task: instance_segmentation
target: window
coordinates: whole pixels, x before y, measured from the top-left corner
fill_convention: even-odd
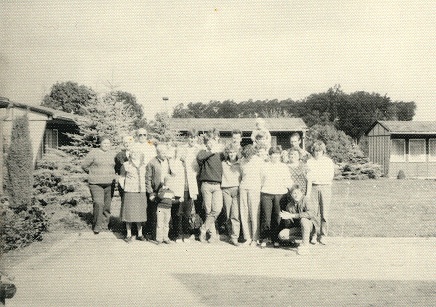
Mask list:
[[[56,129],[47,129],[45,132],[45,141],[44,139],[45,144],[44,153],[45,153],[47,149],[58,149],[58,130]]]
[[[426,144],[425,139],[410,139],[409,142],[409,162],[425,162],[426,160]]]
[[[436,139],[430,139],[429,142],[429,161],[436,161]]]
[[[405,144],[405,140],[403,139],[392,139],[391,146],[391,150],[390,161],[393,162],[404,162],[406,161],[405,148],[406,150]]]

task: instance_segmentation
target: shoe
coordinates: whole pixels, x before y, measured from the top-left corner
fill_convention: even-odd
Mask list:
[[[252,240],[250,244],[251,247],[258,247],[256,246],[260,243],[258,241],[254,240]]]
[[[143,236],[138,236],[137,235],[136,240],[142,241],[146,241],[146,238]]]
[[[93,231],[94,234],[97,235],[101,232],[98,231]]]
[[[267,244],[266,242],[262,242],[260,246],[262,248],[266,248]]]
[[[168,240],[164,240],[163,243],[168,244],[172,244],[172,241]]]
[[[240,244],[237,239],[231,239],[230,242],[232,244],[235,246],[239,246]]]
[[[163,242],[161,241],[155,241],[153,242],[157,245],[159,245]]]
[[[131,243],[132,240],[132,236],[126,236],[123,240],[127,243]]]
[[[249,245],[253,242],[251,241],[253,240],[249,239],[247,240],[240,245],[245,246],[251,246]]]
[[[183,243],[184,241],[180,238],[179,238],[174,241],[177,243]]]
[[[297,249],[297,254],[300,255],[308,255],[309,253],[309,249],[307,244],[301,244]]]
[[[325,236],[320,236],[318,240],[319,243],[323,245],[327,245],[328,241],[327,243],[327,240]]]
[[[200,242],[204,243],[207,242],[206,239],[206,234],[205,233],[201,233],[199,237]]]
[[[183,241],[185,243],[189,243],[187,244],[191,243],[191,242],[190,238],[184,238]]]
[[[278,242],[274,242],[273,246],[275,247],[273,248],[279,248],[280,247],[280,243]]]

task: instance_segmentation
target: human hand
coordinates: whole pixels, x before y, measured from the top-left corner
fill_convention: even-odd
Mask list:
[[[153,195],[152,193],[149,197],[150,202],[151,201],[154,201],[155,197],[154,193]]]
[[[289,212],[285,211],[281,211],[280,213],[280,217],[283,219],[288,219],[292,220],[293,218],[293,214],[292,214]]]
[[[184,198],[182,196],[179,200],[179,202],[184,202]]]
[[[197,195],[193,195],[192,198],[192,200],[195,200],[193,201],[197,200]]]

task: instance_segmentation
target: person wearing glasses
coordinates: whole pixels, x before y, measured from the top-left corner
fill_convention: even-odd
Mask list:
[[[156,148],[152,141],[148,139],[148,133],[146,129],[145,128],[141,128],[136,131],[136,141],[133,146],[133,150],[137,150],[142,152],[144,156],[144,163],[147,164],[152,159],[156,156],[157,152],[156,153]]]

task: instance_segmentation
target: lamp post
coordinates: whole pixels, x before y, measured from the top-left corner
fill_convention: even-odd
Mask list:
[[[165,105],[165,109],[169,117],[168,101],[170,99],[167,97],[163,97],[162,100],[163,100]]]

